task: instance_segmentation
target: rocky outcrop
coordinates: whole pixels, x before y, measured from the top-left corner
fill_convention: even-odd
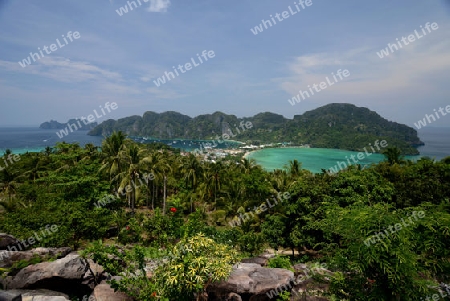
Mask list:
[[[0,268],[8,268],[12,267],[13,263],[24,260],[25,261],[29,261],[38,258],[42,261],[47,261],[50,259],[59,259],[64,257],[72,251],[71,248],[66,247],[64,248],[37,248],[27,251],[0,251]]]
[[[213,284],[207,288],[208,296],[208,300],[213,301],[229,301],[233,300],[262,301],[271,300],[268,295],[278,289],[281,290],[290,290],[292,281],[294,280],[294,273],[288,270],[275,268],[263,268],[261,265],[253,263],[240,263],[234,267],[232,272],[228,280]]]
[[[8,289],[48,289],[75,295],[85,295],[90,293],[92,286],[84,282],[86,275],[89,275],[89,269],[86,260],[81,258],[79,255],[71,254],[61,259],[51,262],[46,262],[28,266],[19,271],[15,276],[7,276],[3,283],[3,286]]]

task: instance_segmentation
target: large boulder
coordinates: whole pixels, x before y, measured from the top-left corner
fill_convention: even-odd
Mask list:
[[[27,290],[18,290],[0,291],[0,301],[70,301],[69,296],[62,293],[41,289],[43,290],[33,290],[35,291]]]
[[[14,237],[14,236],[3,233],[0,233],[0,250],[6,250],[8,246],[13,245],[15,245],[19,243],[19,240]]]
[[[43,261],[47,261],[50,259],[59,259],[64,257],[72,251],[71,248],[66,247],[64,248],[36,248],[31,250],[25,251],[0,251],[0,268],[10,268],[15,262],[22,261],[29,261],[38,257]]]
[[[293,300],[317,301],[328,300],[328,299],[322,296],[328,291],[330,279],[334,273],[325,268],[326,264],[317,265],[311,265],[302,263],[294,265],[295,276],[294,285],[292,292]]]
[[[86,275],[89,269],[87,261],[76,254],[70,254],[70,255],[52,262],[46,262],[28,266],[19,271],[15,276],[7,276],[3,284],[6,289],[47,289],[65,293],[69,295],[81,296],[90,294],[93,287],[83,282]]]
[[[106,301],[131,301],[134,299],[121,292],[116,292],[111,288],[109,284],[105,283],[100,283],[102,284],[97,285],[94,290],[89,299],[87,300]]]
[[[253,263],[240,263],[234,267],[228,280],[213,284],[207,288],[208,296],[208,300],[213,301],[224,301],[239,300],[258,301],[267,301],[271,299],[268,295],[273,295],[276,291],[290,290],[292,287],[292,282],[294,279],[294,273],[286,269],[272,268],[263,268],[261,265]]]

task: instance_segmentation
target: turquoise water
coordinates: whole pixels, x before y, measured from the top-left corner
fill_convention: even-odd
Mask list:
[[[279,148],[277,149],[266,149],[252,153],[247,157],[254,159],[266,170],[281,169],[291,160],[297,159],[300,162],[302,162],[302,167],[316,173],[320,173],[322,168],[328,170],[336,165],[338,161],[345,162],[352,154],[356,156],[359,153],[345,150],[314,148]],[[450,156],[450,128],[446,127],[439,128],[431,127],[427,127],[418,131],[418,137],[426,144],[418,148],[421,156],[405,156],[405,159],[417,160],[423,156],[426,156],[436,160],[440,160],[447,156]],[[360,160],[360,164],[364,166],[369,164],[376,163],[384,160],[384,156],[380,154],[365,155],[364,159]],[[370,151],[369,147],[366,151]]]
[[[364,166],[383,161],[385,157],[383,155],[375,153],[369,153],[367,156],[363,151],[364,157],[361,161],[357,159],[358,152],[334,149],[314,148],[274,148],[272,149],[265,149],[253,152],[247,156],[248,159],[253,159],[265,169],[270,171],[274,169],[282,169],[284,165],[288,165],[290,160],[296,159],[302,163],[302,168],[309,170],[315,173],[320,173],[322,169],[328,170],[332,167],[336,166],[338,161],[347,163],[347,158],[349,158],[351,163],[353,161],[350,156],[353,154],[358,163]],[[419,156],[408,156],[404,158],[415,160],[421,157]],[[342,162],[340,166],[344,166]]]

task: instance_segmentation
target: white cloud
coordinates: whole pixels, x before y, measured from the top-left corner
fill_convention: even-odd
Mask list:
[[[397,51],[384,59],[380,59],[376,54],[377,48],[349,49],[335,54],[331,52],[298,56],[287,65],[289,75],[285,77],[272,79],[289,95],[297,95],[299,90],[306,90],[308,85],[318,84],[324,80],[327,76],[331,78],[331,73],[341,69],[348,69],[351,75],[345,80],[305,101],[316,102],[326,101],[321,97],[330,96],[354,97],[358,99],[362,97],[392,94],[396,92],[404,94],[408,92],[415,91],[414,93],[426,94],[436,89],[436,83],[428,77],[450,70],[450,54],[448,50],[450,42],[444,40],[440,41],[438,37],[428,37],[428,43],[418,43]],[[407,101],[405,97],[402,101]]]
[[[150,6],[147,10],[147,11],[152,12],[167,12],[167,10],[170,4],[171,4],[170,0],[150,0]]]

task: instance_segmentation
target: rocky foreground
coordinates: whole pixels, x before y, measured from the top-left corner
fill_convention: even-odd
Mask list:
[[[0,285],[3,289],[0,293],[0,301],[67,301],[76,296],[79,300],[100,301],[126,301],[134,299],[123,293],[114,291],[106,281],[113,279],[119,280],[120,276],[108,274],[102,267],[91,260],[82,258],[77,252],[73,252],[70,248],[37,248],[25,251],[9,251],[7,247],[19,243],[14,237],[6,234],[0,234]],[[315,295],[321,295],[326,289],[327,285],[317,283],[307,274],[308,268],[305,264],[294,265],[295,273],[286,269],[270,268],[265,267],[269,258],[274,255],[268,255],[255,258],[247,259],[235,266],[228,280],[211,285],[207,289],[207,293],[200,297],[205,300],[261,301],[275,299],[277,295],[285,291],[290,291],[292,295],[291,300],[328,300],[324,298],[307,296],[307,291],[314,292]],[[323,268],[320,272],[325,275],[331,273]]]

